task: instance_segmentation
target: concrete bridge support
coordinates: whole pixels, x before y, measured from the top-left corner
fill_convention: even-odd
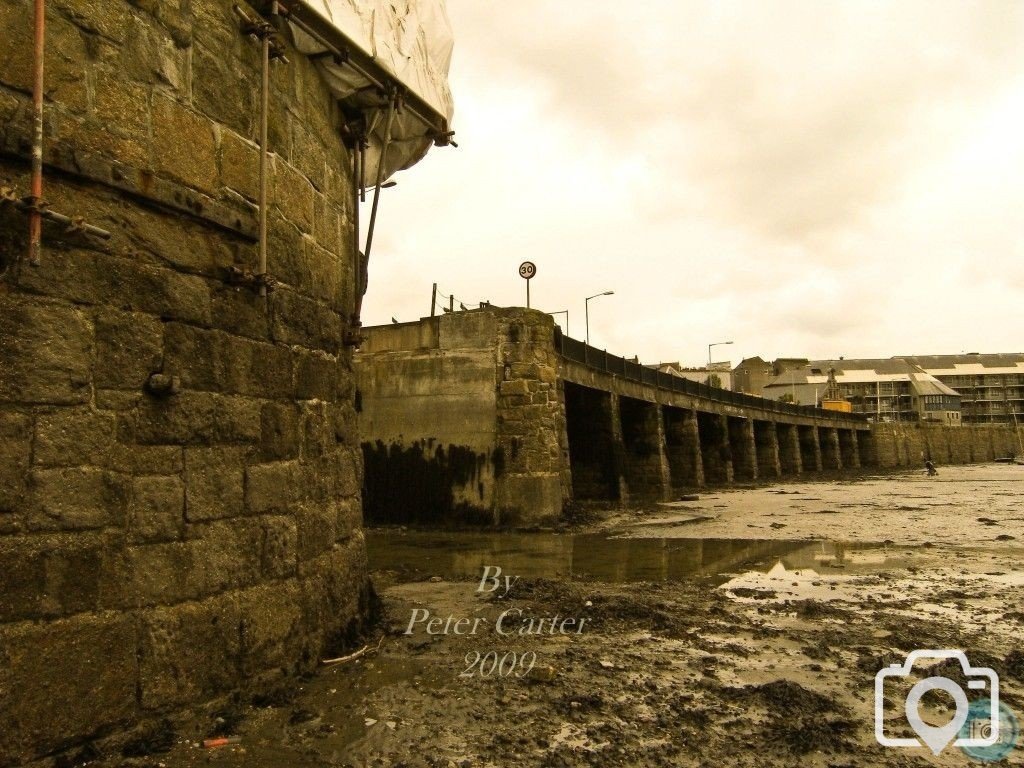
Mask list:
[[[792,476],[800,476],[803,470],[798,427],[796,425],[779,423],[775,425],[777,433],[776,437],[779,449],[780,468],[783,475]]]
[[[798,432],[803,472],[822,472],[823,466],[821,445],[819,441],[817,426],[797,426]]]
[[[566,382],[565,387],[566,417],[574,498],[581,500],[598,500],[615,501],[620,500],[620,466],[616,435],[619,431],[617,398],[610,393]]]
[[[649,499],[667,500],[671,492],[669,469],[665,448],[665,434],[661,408],[658,404],[626,397],[618,397],[623,447],[623,473],[630,501]]]
[[[781,477],[781,467],[780,448],[775,423],[768,421],[760,421],[754,420],[753,425],[757,458],[758,474],[763,480]]]
[[[730,484],[734,475],[732,453],[729,436],[727,416],[702,412],[697,412],[697,419],[704,477],[707,484]]]
[[[819,427],[818,429],[821,451],[823,468],[830,470],[843,470],[843,465],[838,430],[832,427]]]
[[[858,447],[858,436],[856,430],[837,429],[839,443],[841,463],[846,468],[856,469],[860,467],[860,459]]]
[[[662,409],[666,443],[666,455],[671,483],[673,489],[683,489],[704,486],[704,475],[699,432],[696,411],[666,406]]]
[[[733,460],[734,474],[737,479],[748,480],[756,480],[758,476],[758,464],[753,419],[734,417],[727,417],[728,430]]]

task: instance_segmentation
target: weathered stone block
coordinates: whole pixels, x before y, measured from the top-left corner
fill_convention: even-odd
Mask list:
[[[250,449],[233,447],[198,447],[185,449],[186,516],[189,522],[194,522],[238,516],[244,513],[245,488],[244,490],[245,466]]]
[[[161,94],[155,94],[153,101],[153,153],[156,169],[162,174],[205,192],[215,193],[218,181],[216,145],[213,126],[209,120],[175,101]]]
[[[32,420],[29,415],[13,411],[0,410],[0,515],[8,515],[20,509],[24,499],[32,445]],[[4,524],[0,521],[0,532]]]
[[[307,638],[310,628],[303,621],[302,596],[299,586],[293,582],[279,582],[243,591],[237,596],[241,616],[241,644],[242,674],[248,676],[265,670],[278,668],[293,671],[312,667],[316,662],[314,643]]]
[[[302,290],[318,299],[322,300],[329,306],[340,311],[343,306],[343,291],[346,275],[341,261],[335,254],[321,246],[312,238],[305,238],[303,258],[310,276],[300,284]]]
[[[98,312],[95,320],[96,356],[95,386],[107,388],[140,389],[150,374],[161,369],[162,359],[162,324],[154,317],[140,313],[119,312],[114,310],[103,309]]]
[[[4,589],[0,591],[0,623],[44,617],[62,616],[95,609],[98,603],[101,571],[104,564],[104,550],[109,544],[102,536],[92,534],[12,536],[0,538],[0,573],[4,573]]]
[[[44,54],[45,87],[47,99],[68,110],[81,111],[85,109],[87,101],[86,72],[82,65],[87,59],[85,42],[80,32],[72,25],[50,13],[47,20],[47,32],[48,42]],[[0,71],[0,82],[20,91],[32,93],[32,49],[30,45],[5,45],[4,67]],[[25,30],[29,40],[33,24],[32,5],[23,3],[0,3],[0,30]]]
[[[24,287],[43,294],[64,298],[77,303],[112,305],[125,310],[139,310],[167,319],[176,319],[201,325],[209,325],[211,319],[209,286],[202,278],[148,265],[134,260],[80,250],[60,251],[51,249],[39,267],[22,273],[21,282]],[[76,280],[66,280],[67,274],[75,274]]]
[[[292,121],[291,160],[297,171],[312,183],[315,190],[324,191],[325,185],[326,150],[321,140],[317,138],[302,121]]]
[[[58,304],[44,304],[14,297],[0,295],[0,402],[67,404],[87,402],[90,393],[93,341],[93,328],[87,316],[78,309]]]
[[[31,496],[28,525],[32,530],[69,530],[99,528],[110,525],[123,525],[128,498],[128,490],[122,478],[97,468],[75,468],[71,469],[37,469],[30,472],[29,489]]]
[[[318,399],[332,402],[338,398],[340,384],[345,372],[337,359],[323,352],[309,352],[301,350],[296,354],[296,398],[301,399]]]
[[[314,190],[311,182],[294,167],[279,156],[274,156],[271,166],[271,177],[273,193],[270,198],[273,205],[294,225],[304,233],[311,234],[313,230],[313,200]]]
[[[245,71],[238,60],[224,55],[222,50],[208,49],[203,45],[195,45],[192,54],[192,95],[193,103],[198,111],[243,135],[248,135],[258,115],[259,71]],[[254,82],[251,88],[239,87],[239,82]]]
[[[298,554],[298,533],[296,520],[291,516],[270,516],[262,518],[265,533],[262,554],[262,574],[268,578],[283,578],[295,574]]]
[[[300,499],[303,492],[302,486],[303,474],[302,468],[298,461],[294,460],[252,465],[246,469],[246,509],[252,513],[262,513],[274,511],[284,511],[289,504]]]
[[[140,624],[139,668],[143,709],[164,712],[178,705],[207,698],[239,684],[239,627],[241,619],[234,597],[225,594],[197,603],[189,603],[170,608],[158,608],[143,612]]]
[[[163,344],[164,354],[162,370],[170,375],[178,376],[183,387],[187,389],[214,391],[219,389],[217,358],[220,338],[215,332],[184,324],[171,322],[163,325]]]
[[[317,349],[332,353],[337,351],[342,341],[342,321],[336,312],[316,301],[284,288],[277,288],[271,299],[272,335],[274,340],[311,349]]]
[[[314,200],[314,230],[313,234],[318,244],[341,260],[342,282],[347,282],[352,276],[346,268],[353,250],[351,238],[346,236],[348,231],[345,226],[345,217],[344,210],[324,194],[316,193]]]
[[[336,515],[334,528],[337,541],[347,541],[356,531],[361,530],[363,514],[361,499],[357,497],[353,498],[338,499],[333,502],[333,507]]]
[[[270,335],[270,318],[266,299],[247,289],[228,287],[221,287],[214,290],[212,296],[212,317],[214,326],[231,334],[257,339],[268,339]],[[255,256],[251,262],[255,263]]]
[[[185,541],[128,547],[124,559],[121,594],[115,598],[121,606],[140,606],[169,605],[251,585],[259,581],[263,534],[259,524],[245,520],[234,520],[229,522],[217,521],[199,526],[189,526],[185,535],[193,537]]]
[[[261,417],[262,430],[261,447],[261,458],[265,461],[271,461],[295,458],[299,455],[301,444],[298,409],[295,405],[288,403],[268,403],[263,406]]]
[[[337,513],[332,504],[313,504],[298,505],[292,510],[298,531],[298,558],[301,563],[311,560],[332,547],[337,537],[335,527],[337,520]]]
[[[0,687],[0,706],[8,726],[0,730],[0,763],[21,762],[128,722],[134,714],[136,689],[135,622],[131,616],[83,614],[70,619],[41,624],[21,623],[0,627],[0,667],[3,683]]]
[[[336,444],[334,426],[330,418],[326,403],[319,401],[307,401],[301,405],[302,417],[302,451],[304,456],[308,458],[318,458],[330,452]]]
[[[259,149],[258,145],[245,139],[232,131],[223,131],[221,143],[221,173],[222,183],[251,200],[256,200],[259,192]]]
[[[144,543],[174,540],[180,537],[183,531],[185,502],[184,486],[180,478],[171,476],[141,476],[132,479],[132,497],[130,507],[130,526],[132,541]]]
[[[117,157],[123,162],[140,167],[148,166],[148,146],[150,126],[149,88],[125,78],[124,73],[104,70],[98,70],[96,74],[94,107],[95,115],[108,130],[133,140],[142,148],[142,162],[136,162],[131,158]]]
[[[93,410],[87,407],[61,408],[37,416],[35,432],[34,461],[36,465],[47,467],[61,466],[70,467],[89,465],[102,467],[108,464],[107,459],[116,440],[116,416],[111,412]]]
[[[132,416],[130,430],[135,440],[143,444],[168,444],[188,445],[218,443],[254,443],[261,438],[260,404],[252,399],[202,392],[183,391],[167,399],[145,398]]]

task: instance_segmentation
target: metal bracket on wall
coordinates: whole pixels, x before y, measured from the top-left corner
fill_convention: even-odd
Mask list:
[[[277,279],[267,272],[259,273],[234,265],[227,269],[227,283],[232,286],[248,288],[253,290],[261,295],[265,295],[274,290],[277,284]]]
[[[80,234],[106,239],[111,238],[111,233],[103,229],[90,224],[81,216],[68,216],[49,209],[48,204],[44,201],[31,196],[21,196],[12,188],[5,186],[0,186],[0,205],[10,205],[16,210],[36,216],[64,227],[64,234],[69,236]],[[39,265],[37,261],[32,264]]]

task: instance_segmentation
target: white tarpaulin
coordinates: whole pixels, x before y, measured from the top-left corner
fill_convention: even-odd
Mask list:
[[[368,59],[407,89],[450,125],[453,115],[453,103],[447,79],[453,47],[453,39],[443,0],[303,0],[302,4],[338,31]],[[386,159],[384,178],[411,166],[423,157],[437,134],[417,116],[414,109],[406,108],[396,114],[393,121],[391,142]],[[373,91],[373,83],[351,65],[334,61],[331,57],[318,57],[317,63],[326,81],[339,99],[365,100],[365,93]],[[366,154],[365,180],[371,185],[375,181],[385,130],[387,106],[378,106],[370,113],[369,132],[370,146]],[[296,47],[304,54],[315,57],[326,50],[324,44],[304,31],[299,24],[291,23]]]

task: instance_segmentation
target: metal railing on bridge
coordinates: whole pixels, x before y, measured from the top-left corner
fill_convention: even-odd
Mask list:
[[[865,415],[827,410],[812,406],[792,404],[732,391],[691,380],[652,368],[593,347],[583,342],[564,335],[557,327],[554,338],[556,350],[566,359],[583,364],[593,369],[622,377],[629,380],[730,405],[742,406],[780,413],[811,417],[865,421]]]

